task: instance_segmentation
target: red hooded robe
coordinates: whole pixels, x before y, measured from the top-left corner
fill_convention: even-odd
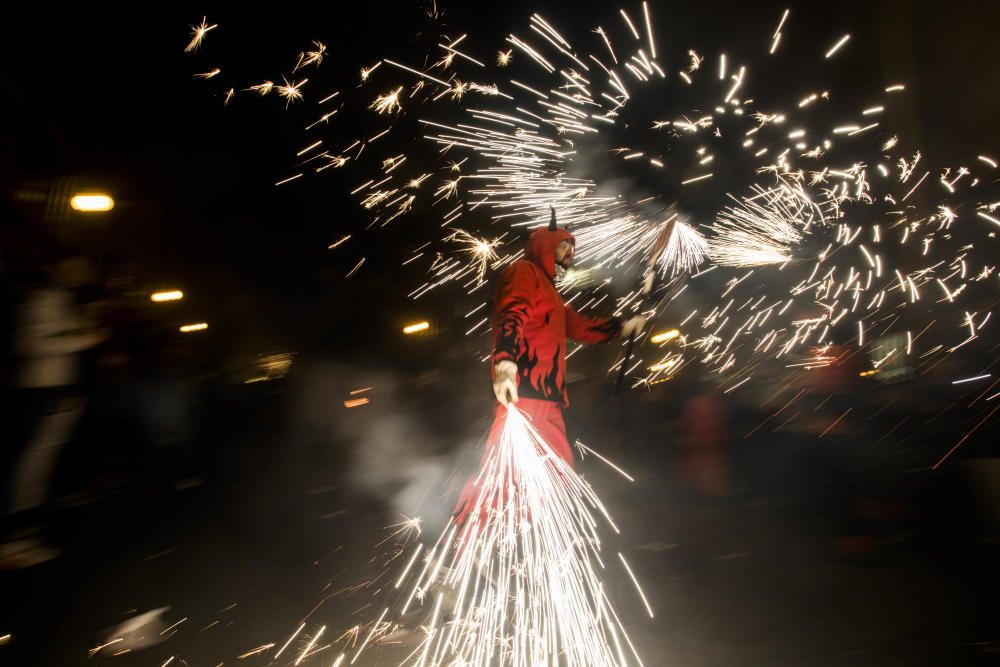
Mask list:
[[[554,284],[556,246],[563,240],[573,240],[573,236],[564,229],[551,230],[541,226],[531,234],[522,259],[512,264],[500,276],[495,294],[492,317],[493,331],[493,369],[502,360],[514,361],[518,367],[518,397],[555,401],[564,406],[569,405],[566,387],[566,338],[589,344],[604,342],[620,335],[621,323],[617,318],[585,318],[570,305],[565,304]]]
[[[620,335],[622,324],[617,318],[586,318],[565,302],[555,287],[555,248],[562,240],[574,240],[567,230],[540,227],[531,234],[522,259],[515,262],[501,273],[495,294],[492,315],[493,337],[492,374],[500,361],[513,360],[518,366],[518,409],[525,413],[546,443],[566,462],[573,466],[573,459],[562,415],[562,407],[569,405],[566,387],[566,338],[589,344],[604,342]],[[460,525],[474,508],[479,491],[474,474],[463,490],[454,512],[456,523]],[[498,403],[482,459],[485,464],[502,431],[507,409]]]

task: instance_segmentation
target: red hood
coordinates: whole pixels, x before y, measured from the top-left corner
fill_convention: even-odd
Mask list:
[[[558,244],[565,240],[575,241],[573,235],[565,229],[548,230],[547,226],[540,226],[533,231],[525,248],[524,257],[539,266],[551,280],[555,280],[555,250]]]

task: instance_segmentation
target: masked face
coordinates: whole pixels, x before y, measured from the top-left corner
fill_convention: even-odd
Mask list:
[[[555,263],[564,269],[568,269],[572,266],[575,254],[575,246],[572,240],[564,240],[557,245],[555,251]]]

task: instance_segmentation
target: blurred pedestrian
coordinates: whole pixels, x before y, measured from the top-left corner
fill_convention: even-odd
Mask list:
[[[59,552],[47,544],[41,531],[52,497],[53,474],[61,452],[73,433],[88,400],[81,382],[82,354],[100,343],[105,335],[84,316],[74,293],[90,279],[90,265],[84,257],[58,259],[47,276],[39,275],[25,287],[21,303],[16,311],[13,341],[16,363],[13,380],[13,414],[18,417],[12,427],[12,446],[17,448],[5,487],[7,520],[0,548],[0,567],[9,569],[26,567],[55,558]]]

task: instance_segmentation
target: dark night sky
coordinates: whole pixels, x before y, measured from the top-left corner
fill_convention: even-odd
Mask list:
[[[424,11],[428,3],[325,3],[319,8],[271,4],[262,11],[214,11],[212,6],[153,11],[57,10],[50,6],[9,19],[0,74],[0,99],[4,108],[1,184],[7,196],[27,182],[71,175],[112,189],[120,205],[103,228],[90,231],[79,242],[108,261],[127,260],[137,264],[143,284],[176,284],[186,288],[191,317],[213,318],[221,330],[240,334],[249,351],[270,347],[314,347],[369,339],[371,332],[393,328],[409,308],[405,295],[421,278],[398,268],[400,258],[429,236],[412,220],[376,235],[362,233],[363,215],[345,193],[354,177],[333,174],[277,190],[272,184],[292,171],[295,150],[301,148],[306,105],[284,112],[282,100],[244,95],[224,109],[218,89],[282,75],[311,38],[330,46],[328,60],[311,78],[307,93],[350,88],[359,68],[387,54],[412,63],[429,50],[438,28],[454,36],[468,31],[470,48],[490,55],[506,33],[523,31],[530,13],[537,10],[571,36],[616,19],[617,7],[600,2],[441,3],[437,28]],[[909,82],[913,105],[891,119],[941,162],[997,150],[1000,60],[992,36],[996,10],[977,3],[687,3],[652,4],[661,50],[743,53],[750,62],[766,53],[766,43],[784,6],[792,7],[786,49],[822,46],[846,31],[853,35],[849,59],[827,72],[804,60],[790,62],[784,76],[806,81],[833,77],[862,91],[895,79]],[[204,14],[220,25],[197,55],[183,54],[189,29]],[[327,140],[346,143],[368,119],[346,115],[325,129]],[[217,64],[224,69],[218,85],[192,80],[192,74]],[[362,254],[370,259],[354,281],[343,276]],[[325,247],[346,232],[357,236],[332,254]]]

